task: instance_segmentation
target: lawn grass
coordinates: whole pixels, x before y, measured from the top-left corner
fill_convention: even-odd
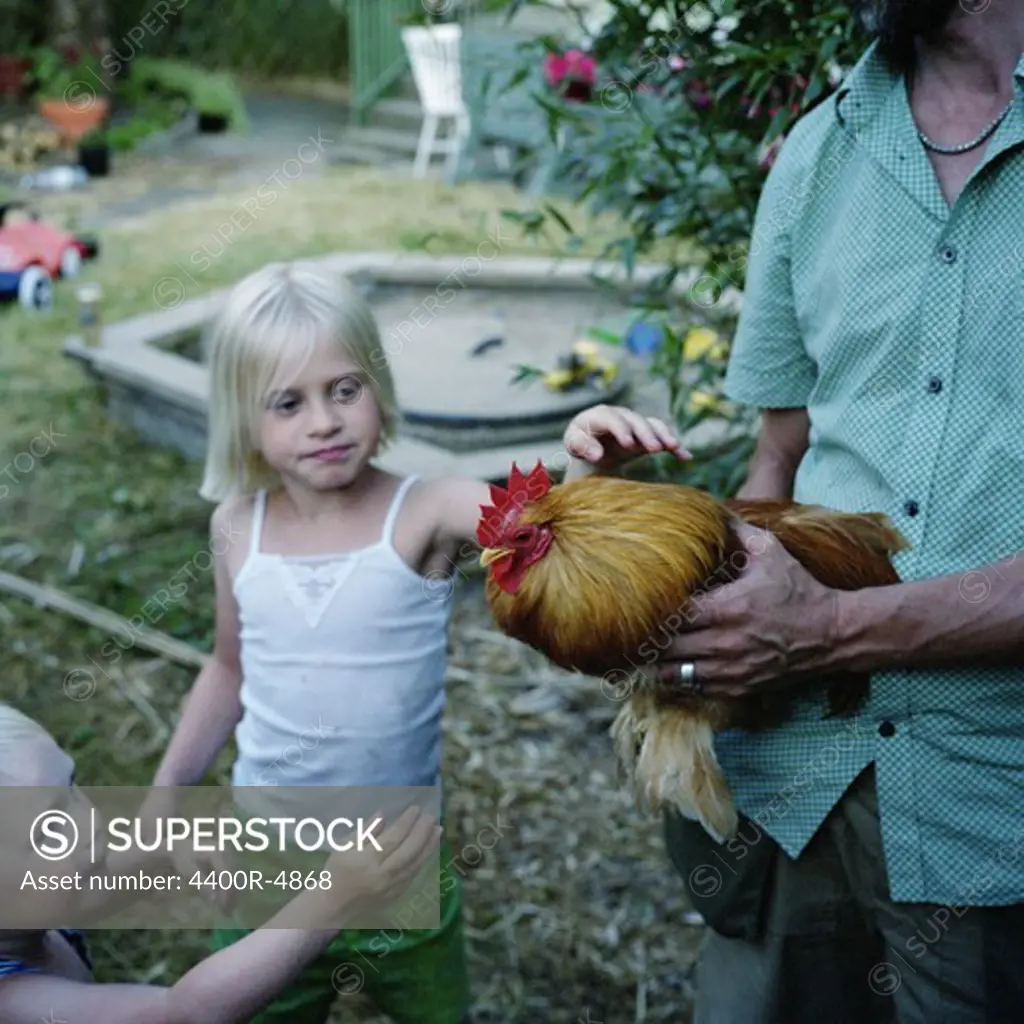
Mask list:
[[[206,546],[210,507],[196,496],[201,466],[144,443],[106,418],[103,390],[61,353],[62,342],[76,329],[73,285],[58,282],[54,312],[45,316],[12,307],[0,312],[0,482],[8,489],[0,501],[0,568],[48,583],[131,618]],[[244,189],[112,226],[101,234],[101,259],[84,274],[104,286],[103,316],[108,322],[152,309],[156,284],[167,278],[182,279],[192,253],[224,251],[185,283],[189,297],[230,283],[270,260],[298,258],[332,251],[414,249],[456,254],[472,253],[487,236],[499,229],[507,253],[562,253],[564,233],[534,242],[500,219],[502,209],[527,209],[533,205],[508,187],[476,184],[453,189],[369,171],[336,170],[295,182],[225,246],[217,241],[219,227],[244,206],[254,190]],[[79,780],[90,785],[148,784],[195,671],[154,658],[125,639],[113,655],[108,636],[69,617],[0,593],[0,624],[6,656],[0,695],[43,723],[77,761]],[[92,942],[98,978],[169,983],[205,953],[206,933],[141,931],[95,933]],[[213,587],[208,575],[198,568],[185,596],[150,624],[207,651],[212,631]],[[40,201],[42,211],[60,219],[89,201],[74,195]],[[596,253],[606,226],[593,228],[583,254]],[[233,752],[224,751],[213,775],[222,782]],[[84,699],[83,677],[93,679],[96,691]]]

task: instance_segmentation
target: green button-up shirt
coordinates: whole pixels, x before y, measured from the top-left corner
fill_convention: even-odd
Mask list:
[[[726,377],[727,395],[763,408],[807,407],[811,425],[809,448],[797,471],[794,498],[843,510],[887,512],[913,546],[895,560],[902,580],[960,573],[965,615],[984,599],[995,569],[981,568],[1024,547],[1024,56],[1016,68],[1014,107],[988,143],[983,160],[952,207],[946,203],[913,122],[904,81],[887,70],[871,46],[837,92],[796,124],[767,180],[757,212],[741,316]],[[1024,902],[1024,663],[1021,667],[879,672],[872,679],[870,703],[856,719],[822,721],[822,705],[806,703],[787,727],[762,735],[730,733],[718,737],[717,751],[739,805],[795,858],[856,775],[874,760],[884,847],[893,899],[965,906]],[[722,855],[737,858],[758,833],[749,825]]]

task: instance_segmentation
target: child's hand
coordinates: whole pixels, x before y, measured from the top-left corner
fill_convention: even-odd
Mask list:
[[[336,894],[350,912],[384,909],[402,896],[433,854],[437,853],[442,831],[436,820],[417,808],[409,807],[377,837],[384,852],[378,852],[369,844],[358,852],[335,852],[326,860],[324,867],[332,871],[332,895]]]
[[[672,429],[659,419],[645,417],[625,407],[598,405],[578,414],[567,427],[563,438],[567,451],[571,456],[601,468],[611,469],[642,455],[664,451],[672,452],[681,459],[693,458]]]
[[[162,854],[178,874],[186,881],[193,878],[198,871],[201,880],[212,872],[231,871],[234,867],[228,854],[222,851],[195,851],[180,843],[174,843],[170,851]],[[169,818],[181,815],[181,796],[174,787],[159,787],[153,786],[137,815],[147,823],[146,842],[153,842],[153,831],[161,818],[165,823]],[[235,899],[234,890],[200,885],[199,892],[210,902],[223,911],[229,911]]]

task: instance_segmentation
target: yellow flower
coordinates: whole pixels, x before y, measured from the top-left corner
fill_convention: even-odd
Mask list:
[[[545,384],[549,389],[559,391],[566,390],[573,380],[573,374],[568,370],[556,370],[545,374],[543,379]]]
[[[580,358],[594,360],[598,359],[599,355],[599,350],[598,346],[595,342],[588,340],[579,340],[574,343],[573,348],[574,353]]]
[[[720,411],[722,406],[722,402],[720,398],[712,393],[704,391],[695,391],[690,394],[688,398],[689,412],[694,413],[707,410],[713,412]]]
[[[723,358],[728,350],[725,343],[715,331],[705,327],[692,327],[683,340],[683,356],[688,361],[696,361],[706,357],[714,360]]]

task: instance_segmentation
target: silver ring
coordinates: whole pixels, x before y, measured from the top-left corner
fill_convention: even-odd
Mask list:
[[[682,686],[698,694],[701,692],[701,687],[696,678],[696,667],[694,663],[690,662],[681,662],[679,668],[679,681]]]

